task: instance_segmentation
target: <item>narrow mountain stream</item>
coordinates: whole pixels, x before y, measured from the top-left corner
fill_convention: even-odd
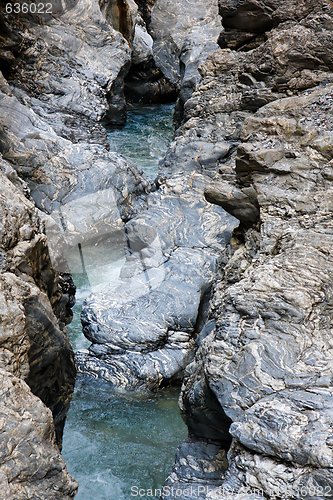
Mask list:
[[[161,487],[172,466],[177,446],[186,437],[186,428],[181,418],[177,402],[179,389],[165,389],[156,394],[127,394],[113,391],[107,383],[82,376],[78,376],[75,391],[65,427],[63,442],[63,454],[70,473],[79,481],[79,492],[77,498],[83,500],[128,500],[131,496],[131,488],[155,489]],[[173,106],[169,105],[136,107],[128,113],[128,120],[124,129],[109,132],[110,150],[120,153],[131,159],[151,180],[156,176],[159,160],[164,155],[173,135],[172,118]],[[73,274],[77,289],[77,300],[74,309],[74,318],[69,328],[70,337],[75,350],[87,348],[90,343],[82,334],[80,316],[83,300],[90,292],[90,286],[87,275],[95,281],[101,281],[100,253],[97,248],[95,264],[86,270],[87,274]],[[116,269],[121,258],[115,249],[110,249],[112,275],[112,266]]]

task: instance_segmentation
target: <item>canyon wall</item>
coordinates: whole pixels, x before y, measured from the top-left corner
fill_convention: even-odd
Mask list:
[[[133,193],[144,191],[147,184],[133,166],[120,156],[108,152],[106,136],[102,121],[124,123],[125,103],[123,92],[124,76],[130,64],[130,47],[121,34],[111,28],[103,16],[97,2],[80,2],[53,4],[54,16],[6,13],[2,2],[0,50],[0,142],[1,160],[0,164],[1,188],[0,299],[1,443],[0,484],[3,498],[25,499],[30,498],[72,498],[77,490],[77,483],[70,477],[60,454],[62,431],[75,380],[74,356],[66,334],[66,325],[70,322],[75,290],[68,267],[61,261],[63,248],[57,235],[73,231],[66,214],[61,218],[61,210],[73,201],[111,189],[115,205],[119,202],[118,219],[131,211]],[[78,222],[87,238],[95,228],[91,213],[87,209]],[[105,200],[106,219],[111,218],[115,208]]]
[[[241,222],[231,242],[230,254],[220,272],[210,304],[209,319],[198,340],[198,350],[194,360],[186,370],[180,402],[184,417],[188,425],[190,438],[179,450],[175,466],[166,484],[182,489],[185,499],[190,487],[202,487],[200,498],[331,498],[333,485],[332,466],[332,268],[332,106],[333,102],[332,45],[333,12],[329,2],[221,1],[219,6],[224,28],[219,38],[220,48],[199,68],[203,79],[185,105],[184,120],[173,146],[168,167],[180,157],[189,170],[203,168],[196,160],[199,134],[207,149],[224,143],[225,157],[211,163],[212,181],[205,191],[207,200],[223,207]]]
[[[52,269],[43,224],[32,201],[26,198],[28,190],[9,163],[1,158],[0,167],[1,186],[0,201],[1,220],[0,241],[0,305],[1,315],[0,332],[1,442],[0,485],[3,498],[23,499],[36,497],[43,498],[72,498],[78,486],[67,472],[64,462],[59,453],[64,422],[72,393],[75,377],[74,356],[65,332],[65,324],[69,322],[74,290],[68,277],[61,277]]]

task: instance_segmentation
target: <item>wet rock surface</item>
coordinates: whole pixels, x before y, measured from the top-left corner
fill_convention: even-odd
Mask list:
[[[198,69],[199,65],[207,58],[208,54],[217,48],[217,41],[221,31],[221,25],[217,0],[188,1],[185,8],[183,2],[175,2],[168,0],[157,0],[152,10],[150,28],[154,41],[153,50],[155,62],[168,80],[180,89],[178,97],[175,117],[177,122],[181,120],[184,104],[191,95],[196,85],[200,80]]]

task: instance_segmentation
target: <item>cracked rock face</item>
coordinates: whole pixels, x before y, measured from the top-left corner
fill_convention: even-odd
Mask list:
[[[185,372],[181,401],[181,406],[192,437],[220,443],[228,452],[228,468],[220,474],[220,486],[211,484],[208,474],[206,484],[212,486],[201,498],[244,498],[323,498],[332,496],[332,353],[331,338],[332,322],[332,136],[332,10],[325,5],[289,2],[281,8],[274,2],[222,2],[220,8],[225,29],[221,44],[223,50],[216,51],[200,69],[203,79],[185,106],[184,121],[165,164],[167,171],[172,171],[175,157],[184,157],[184,171],[210,172],[214,179],[205,191],[206,199],[221,206],[240,220],[240,228],[235,232],[229,259],[216,284],[210,304],[209,320],[199,337],[200,346],[194,359]],[[197,482],[177,464],[167,483],[179,485],[184,490]],[[252,38],[245,36],[245,25]],[[243,51],[233,51],[242,45]]]
[[[241,156],[245,147],[258,162],[248,162],[248,174],[257,193],[260,207],[261,237],[254,263],[247,267],[239,282],[228,284],[228,269],[215,294],[218,320],[215,332],[202,348],[206,375],[210,386],[232,423],[229,431],[235,440],[257,455],[257,475],[249,481],[251,486],[265,489],[288,487],[290,498],[294,498],[292,491],[317,483],[319,490],[331,485],[332,450],[330,444],[332,417],[331,399],[332,391],[331,382],[332,354],[330,336],[332,325],[331,285],[332,281],[332,183],[325,173],[329,167],[332,155],[326,152],[332,148],[332,123],[326,119],[333,102],[332,85],[327,85],[298,96],[277,101],[261,109],[256,116],[245,121],[243,130],[246,135],[252,122],[256,122],[255,129],[240,150]],[[272,477],[270,485],[259,475],[261,454],[289,464],[290,473],[284,480]],[[271,153],[281,151],[281,147],[289,154],[268,164],[265,158],[268,148]],[[299,132],[290,133],[291,121],[300,126]],[[236,252],[232,266],[238,265]],[[244,179],[245,168],[243,162],[241,171]]]

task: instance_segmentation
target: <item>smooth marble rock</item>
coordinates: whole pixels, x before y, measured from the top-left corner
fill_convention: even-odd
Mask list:
[[[101,10],[106,19],[109,23],[116,31],[120,32],[129,43],[132,45],[135,34],[138,10],[138,4],[133,0],[127,0],[120,2],[117,0],[101,0],[99,3]]]
[[[169,81],[179,87],[180,91],[177,102],[176,117],[179,123],[181,118],[183,105],[190,96],[197,84],[201,79],[198,68],[212,51],[216,50],[218,38],[222,29],[217,0],[188,0],[185,7],[182,1],[157,0],[153,6],[149,28],[154,40],[153,51],[155,62]]]
[[[11,84],[17,86],[16,92],[23,102],[28,105],[56,130],[58,134],[76,142],[83,139],[88,140],[104,133],[97,123],[103,118],[120,123],[124,123],[126,105],[124,100],[121,80],[128,69],[131,54],[129,45],[121,34],[112,28],[103,15],[97,1],[78,0],[72,8],[60,15],[44,19],[42,23],[32,16],[7,16],[6,21],[8,30],[14,30],[2,43],[5,50],[15,52],[15,63],[8,69],[8,77]],[[90,118],[96,122],[96,129],[88,131],[86,125]]]
[[[108,24],[97,3],[81,0],[63,14],[39,23],[27,19],[9,18],[5,21],[9,37],[2,39],[0,45],[15,52],[15,60],[8,71],[7,80],[1,75],[0,88],[0,123],[2,127],[0,146],[4,158],[13,165],[20,177],[25,180],[37,207],[51,216],[45,219],[53,263],[58,271],[69,273],[71,263],[66,261],[70,251],[77,252],[77,246],[100,235],[102,229],[95,224],[98,218],[105,234],[106,226],[123,226],[122,219],[128,218],[132,212],[135,198],[148,188],[148,184],[134,166],[124,158],[107,150],[106,133],[101,124],[109,112],[113,119],[119,120],[124,110],[123,88],[125,74],[128,70],[131,53],[129,46],[123,37]],[[24,37],[30,42],[25,45],[20,42]],[[121,107],[115,108],[115,99]]]
[[[122,378],[120,386],[131,388],[156,388],[180,376],[193,354],[194,338],[219,258],[219,253],[223,251],[235,226],[235,220],[218,207],[210,204],[204,198],[205,177],[194,173],[189,177],[175,176],[169,179],[156,191],[147,196],[147,208],[125,225],[127,251],[116,278],[108,285],[98,285],[84,305],[82,316],[85,336],[93,343],[88,352],[78,354],[78,369],[113,381],[115,385],[119,384],[118,378]]]
[[[106,227],[123,226],[122,218],[126,219],[133,209],[134,198],[149,186],[133,165],[120,156],[108,152],[102,121],[110,119],[117,123],[124,123],[125,103],[123,93],[124,77],[130,64],[131,50],[124,38],[109,25],[96,2],[80,0],[52,17],[42,19],[32,16],[1,16],[2,37],[0,43],[1,76],[0,84],[1,166],[1,242],[0,253],[1,319],[1,367],[17,387],[25,381],[17,402],[16,415],[9,413],[3,421],[8,443],[14,443],[0,472],[0,482],[8,498],[73,498],[77,489],[77,483],[69,477],[55,442],[60,446],[63,427],[75,379],[74,357],[64,327],[70,320],[75,288],[68,273],[59,277],[59,272],[69,271],[68,267],[60,265],[55,257],[65,257],[71,245],[78,248],[78,243],[94,240],[97,230],[106,232]],[[2,399],[7,411],[14,406],[10,393],[5,391]],[[48,423],[41,428],[40,419]],[[19,451],[14,460],[15,448]],[[100,222],[96,228],[96,217]]]
[[[177,96],[177,86],[168,80],[157,65],[154,57],[153,48],[154,41],[149,26],[149,21],[147,17],[147,11],[144,9],[137,15],[135,27],[135,32],[132,47],[131,66],[125,80],[125,95],[128,102],[135,103],[143,103],[147,104],[176,101]]]

